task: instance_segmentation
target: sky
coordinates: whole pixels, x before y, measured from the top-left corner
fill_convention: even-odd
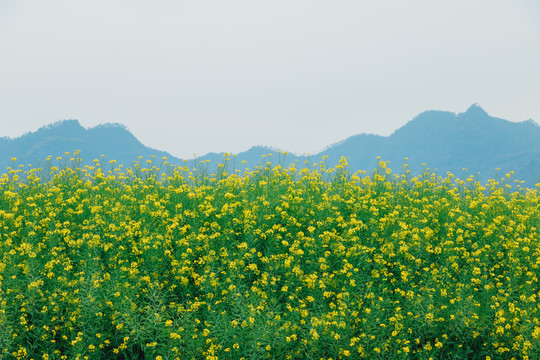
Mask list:
[[[441,110],[461,113],[475,102],[493,116],[513,121],[540,120],[540,1],[534,0],[407,0],[360,1],[356,0],[275,0],[271,1],[229,0],[186,1],[182,0],[92,0],[1,0],[0,8],[0,136],[16,137],[62,119],[77,119],[85,128],[111,122],[123,124],[145,145],[185,158],[212,152],[242,152],[254,145],[265,145],[299,154],[314,153],[333,143],[359,133],[389,135],[425,110]]]

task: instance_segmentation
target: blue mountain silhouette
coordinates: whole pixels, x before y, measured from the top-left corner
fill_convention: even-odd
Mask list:
[[[343,155],[347,157],[351,170],[365,170],[369,172],[377,166],[378,156],[389,162],[389,166],[398,173],[406,158],[412,173],[422,171],[422,162],[443,176],[450,172],[462,178],[471,174],[483,180],[499,177],[510,171],[515,171],[514,178],[522,180],[531,188],[540,181],[540,126],[531,120],[516,123],[488,115],[484,109],[474,103],[464,114],[440,111],[427,111],[420,114],[389,136],[381,136],[369,134],[357,134],[329,146],[319,153],[310,156],[284,155],[269,147],[256,146],[236,155],[234,166],[252,168],[262,162],[267,162],[268,158],[262,159],[262,155],[271,155],[272,162],[287,165],[294,162],[302,165],[306,159],[316,163],[324,156],[328,156],[328,164],[333,167]],[[118,124],[107,124],[87,129],[81,126],[77,120],[64,120],[16,138],[0,138],[0,170],[13,165],[10,159],[16,156],[18,164],[38,164],[49,156],[56,157],[79,150],[84,164],[90,164],[95,159],[105,155],[106,160],[114,160],[129,167],[140,155],[147,159],[153,155],[159,160],[165,155],[170,163],[181,164],[182,160],[166,152],[146,147],[130,133],[126,127]],[[193,164],[207,159],[216,164],[223,160],[223,153],[210,153],[196,159]]]

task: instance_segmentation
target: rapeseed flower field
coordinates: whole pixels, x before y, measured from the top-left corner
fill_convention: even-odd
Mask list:
[[[405,165],[395,175],[382,160],[372,173],[350,172],[344,158],[336,167],[327,167],[324,162],[285,167],[269,162],[251,170],[232,170],[229,154],[213,171],[209,163],[178,166],[151,159],[128,168],[96,159],[93,166],[82,166],[78,156],[57,159],[57,167],[49,157],[41,169],[16,165],[0,178],[0,359],[407,359],[540,359],[540,197],[538,189],[523,189],[509,179],[481,184],[471,177],[461,180],[450,174],[440,176],[428,170],[413,178]]]

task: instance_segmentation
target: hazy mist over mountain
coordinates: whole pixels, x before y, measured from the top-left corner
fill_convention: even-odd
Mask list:
[[[509,171],[515,171],[513,178],[523,180],[529,188],[540,181],[540,126],[532,120],[516,123],[490,116],[480,106],[473,104],[464,114],[440,111],[425,111],[387,137],[369,134],[357,134],[329,146],[317,154],[299,156],[292,154],[285,156],[274,149],[262,146],[255,146],[231,158],[231,166],[252,168],[263,161],[269,161],[261,156],[271,154],[272,163],[286,165],[295,162],[304,167],[304,161],[319,162],[325,155],[329,166],[335,165],[343,155],[347,157],[351,170],[364,170],[369,172],[376,167],[379,155],[397,173],[406,161],[414,175],[425,166],[444,176],[448,171],[461,178],[465,178],[472,174],[482,180],[502,177]],[[43,164],[48,156],[68,158],[65,154],[80,150],[83,164],[91,164],[94,159],[101,159],[101,155],[105,155],[104,161],[114,160],[129,167],[141,155],[145,161],[153,155],[157,164],[162,162],[162,157],[167,157],[170,164],[181,164],[183,159],[175,158],[166,152],[147,147],[134,137],[127,128],[119,124],[108,124],[86,129],[76,120],[63,120],[17,138],[0,138],[0,165],[3,170],[13,165],[11,158],[17,157],[17,164],[31,165]],[[223,153],[210,153],[195,159],[188,159],[193,166],[204,160],[210,160],[213,167],[223,160]]]

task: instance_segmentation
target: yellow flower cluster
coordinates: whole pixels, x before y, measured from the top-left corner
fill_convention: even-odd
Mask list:
[[[0,357],[20,359],[89,359],[122,358],[172,359],[268,359],[450,358],[455,353],[461,358],[540,358],[540,196],[538,190],[510,189],[503,180],[482,185],[472,179],[460,180],[449,174],[444,178],[428,171],[414,178],[405,166],[401,174],[394,174],[382,160],[372,174],[349,172],[345,158],[334,168],[327,168],[323,162],[285,168],[268,162],[251,170],[230,170],[229,155],[211,172],[211,164],[172,166],[164,159],[158,167],[153,159],[126,169],[111,162],[103,168],[97,158],[92,166],[80,166],[80,159],[72,159],[55,168],[49,158],[43,168],[11,170],[0,178]]]

